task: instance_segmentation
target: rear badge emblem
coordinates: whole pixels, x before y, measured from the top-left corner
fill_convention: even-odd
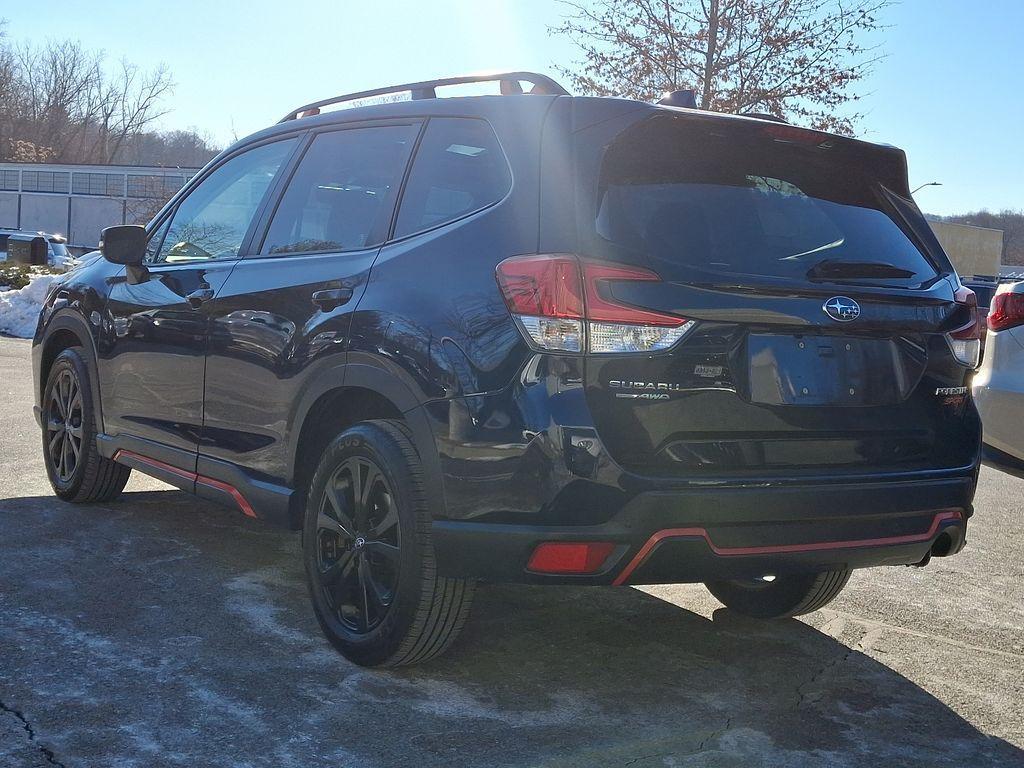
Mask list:
[[[694,369],[694,374],[701,377],[710,378],[715,378],[721,376],[724,371],[724,366],[701,364],[697,364]]]
[[[832,319],[838,322],[849,322],[857,319],[861,312],[859,304],[855,301],[847,297],[839,296],[835,296],[826,301],[822,307],[823,311]]]

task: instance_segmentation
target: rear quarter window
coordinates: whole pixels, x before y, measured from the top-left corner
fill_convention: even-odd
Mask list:
[[[429,122],[414,161],[401,204],[394,235],[402,237],[450,222],[487,207],[503,199],[511,187],[512,177],[505,156],[491,127],[484,120],[456,118],[433,118]]]

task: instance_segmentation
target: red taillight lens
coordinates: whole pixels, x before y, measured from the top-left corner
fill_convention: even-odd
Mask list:
[[[1001,331],[1024,324],[1024,294],[1006,292],[1008,293],[998,293],[994,295],[990,311],[988,315],[988,327],[993,331]]]
[[[537,546],[530,558],[527,567],[530,572],[556,574],[587,574],[596,572],[602,567],[616,546],[609,542],[546,542]]]
[[[639,308],[616,301],[611,296],[608,283],[615,281],[660,281],[658,275],[646,269],[586,260],[569,255],[532,255],[509,258],[497,266],[496,276],[507,305],[528,338],[535,346],[545,350],[600,353],[650,352],[668,348],[677,342],[694,323],[674,315]]]
[[[946,334],[947,342],[955,358],[962,364],[975,369],[980,362],[981,340],[985,330],[978,308],[976,294],[968,288],[962,286],[955,291],[954,298],[955,302],[968,308],[969,322]]]
[[[516,314],[558,318],[582,319],[584,310],[582,285],[578,260],[573,256],[553,256],[541,255],[510,258],[500,263],[497,269],[497,278],[509,309]]]
[[[962,286],[955,292],[954,301],[967,307],[969,311],[969,321],[964,325],[949,334],[952,338],[964,340],[979,339],[984,335],[984,325],[978,307],[976,294],[970,289]]]

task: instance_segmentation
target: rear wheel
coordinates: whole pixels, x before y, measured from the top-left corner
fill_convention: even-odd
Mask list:
[[[51,366],[43,394],[42,413],[44,461],[51,484],[57,496],[66,501],[75,502],[103,502],[113,500],[121,493],[130,475],[130,469],[100,455],[96,446],[96,423],[94,405],[92,400],[88,369],[77,347],[62,350]]]
[[[792,617],[812,612],[825,606],[839,594],[848,581],[852,572],[849,568],[816,573],[787,575],[745,580],[706,581],[705,585],[712,594],[727,607],[741,614],[752,617],[766,619]]]
[[[437,576],[431,537],[431,517],[426,503],[418,454],[401,422],[380,420],[357,424],[334,439],[324,452],[310,485],[303,529],[304,563],[316,616],[327,638],[348,659],[363,666],[394,666],[422,662],[447,650],[466,620],[473,592],[473,582]]]

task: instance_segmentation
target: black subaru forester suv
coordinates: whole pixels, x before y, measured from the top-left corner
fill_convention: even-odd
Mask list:
[[[53,286],[39,318],[32,357],[46,467],[58,497],[77,502],[111,501],[135,469],[258,518],[302,530],[305,566],[315,612],[330,642],[359,665],[393,665],[421,661],[444,651],[466,619],[475,581],[612,585],[702,582],[729,608],[758,617],[787,617],[818,609],[836,596],[855,567],[923,563],[962,549],[978,472],[980,423],[966,384],[980,351],[977,310],[912,199],[901,150],[761,119],[620,99],[571,97],[546,76],[517,72],[419,83],[353,94],[305,106],[217,156],[145,227],[108,227],[98,256]],[[500,84],[500,95],[439,98],[438,90],[486,81]]]

